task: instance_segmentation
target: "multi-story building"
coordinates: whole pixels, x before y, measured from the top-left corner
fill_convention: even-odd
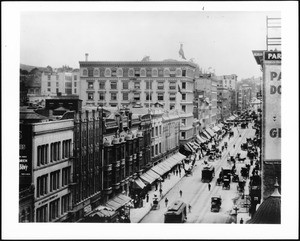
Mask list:
[[[164,110],[179,109],[186,113],[182,116],[186,119],[186,124],[180,128],[180,143],[189,142],[193,137],[193,92],[194,86],[193,82],[196,65],[190,62],[173,60],[161,61],[131,61],[124,62],[116,61],[112,62],[96,61],[88,61],[86,58],[86,61],[80,61],[80,97],[83,101],[83,106],[129,106],[138,103],[145,107],[150,107],[151,102],[156,102],[163,103]]]
[[[233,74],[229,75],[225,75],[219,76],[217,77],[219,81],[219,86],[222,87],[232,90],[236,90],[237,88],[237,75]]]
[[[218,87],[218,107],[220,111],[221,119],[223,121],[230,117],[231,111],[231,98],[230,91],[226,88],[222,87]]]
[[[246,84],[242,84],[239,86],[238,93],[238,111],[242,112],[241,111],[245,110],[250,107],[250,105],[252,98],[252,90],[251,86],[250,86]]]
[[[180,125],[181,123],[180,116],[176,110],[172,110],[165,113],[164,113],[162,122],[163,126],[163,134],[162,151],[163,155],[167,155],[173,152],[175,152],[179,150],[179,135]]]
[[[56,96],[58,92],[59,93],[63,95],[72,95],[70,94],[78,95],[79,93],[79,79],[80,79],[78,70],[72,70],[74,71],[66,72],[58,72],[44,73],[43,71],[41,78],[41,94],[45,96]]]
[[[107,203],[109,200],[122,193],[130,195],[131,187],[132,182],[144,171],[151,167],[150,161],[151,129],[150,115],[133,115],[128,108],[119,110],[110,108],[93,108],[86,107],[84,112],[79,112],[75,120],[74,141],[74,178],[73,193],[74,197],[73,208],[73,221],[81,220],[99,205]]]
[[[47,121],[47,118],[40,116],[32,111],[30,114],[21,114],[20,125],[25,125],[27,130],[22,127],[20,128],[22,137],[27,139],[27,143],[21,143],[22,146],[27,144],[30,149],[28,155],[22,155],[20,159],[20,167],[23,171],[31,172],[27,175],[23,175],[23,178],[28,176],[31,177],[32,187],[34,187],[33,198],[32,222],[61,222],[68,219],[68,215],[71,208],[72,199],[70,186],[72,173],[72,157],[73,133],[74,123],[72,119],[52,121]],[[24,180],[20,183],[20,187],[26,183]],[[32,123],[38,121],[40,122],[34,123]]]

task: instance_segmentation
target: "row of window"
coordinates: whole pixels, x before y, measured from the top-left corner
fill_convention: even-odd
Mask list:
[[[90,101],[94,101],[94,98],[95,94],[93,93],[87,93],[87,99]],[[157,100],[160,101],[164,101],[164,93],[157,93]],[[170,93],[169,96],[169,101],[176,101],[176,93]],[[110,93],[110,100],[112,101],[116,101],[117,99],[117,93]],[[122,93],[122,100],[124,101],[128,101],[129,99],[129,93]],[[137,101],[140,101],[141,99],[140,97],[140,93],[134,93],[133,95],[133,99]],[[99,93],[99,100],[105,100],[105,93]],[[146,93],[146,100],[152,100],[152,94]],[[186,101],[186,94],[182,94],[182,100]]]
[[[61,215],[62,215],[71,210],[71,197],[70,193],[65,195],[61,197],[61,201],[60,203],[60,198],[56,199],[48,204],[45,205],[41,207],[36,210],[36,222],[49,222],[53,221],[59,217]],[[49,207],[49,214],[48,211],[48,205]]]
[[[50,190],[48,192],[48,179],[49,175],[47,174],[41,176],[37,178],[36,195],[38,197],[42,196],[57,190],[62,187],[66,186],[70,183],[71,173],[71,166],[62,169],[62,175],[60,178],[60,170],[55,171],[50,173],[50,184],[49,188]],[[61,179],[61,184],[60,182]]]
[[[111,81],[110,84],[110,89],[117,89],[117,86],[118,82],[116,81]],[[88,90],[93,90],[94,88],[94,81],[87,81],[88,86]],[[122,89],[128,90],[129,88],[129,83],[130,82],[126,81],[122,83]],[[157,85],[157,89],[160,90],[164,90],[164,82],[158,82]],[[175,90],[176,88],[176,82],[170,82],[169,85],[169,89],[171,90]],[[150,81],[146,81],[146,89],[152,89],[152,82]],[[106,89],[104,81],[100,81],[99,85],[99,89]],[[140,82],[135,81],[134,84],[134,89],[140,89]],[[181,89],[186,89],[186,82],[182,82],[181,85]]]
[[[151,134],[153,138],[154,136],[155,133],[155,136],[161,135],[162,133],[162,127],[161,126],[157,127],[159,126],[154,127],[156,128],[152,127],[152,131]]]
[[[69,158],[71,154],[71,139],[67,140],[65,140],[63,141],[62,152],[62,157],[61,154],[61,141],[52,143],[50,145],[50,158],[48,154],[49,150],[49,144],[41,145],[37,147],[37,166],[42,166],[48,164],[50,159],[50,163],[52,163],[54,161],[58,161],[62,159]]]
[[[131,67],[128,71],[128,77],[157,77],[161,76],[166,77],[179,77],[186,76],[186,70],[182,70],[178,68],[174,71],[170,71],[168,67],[163,70],[159,70],[156,68],[146,70],[145,68],[141,68],[140,70],[135,70]],[[114,69],[106,68],[104,72],[104,76],[106,77],[110,77],[114,76],[119,77],[123,77],[124,73],[122,68]],[[82,76],[87,77],[100,77],[100,72],[99,68],[92,68],[86,69],[86,68],[82,70]]]
[[[153,158],[155,156],[162,153],[161,144],[161,143],[157,144],[155,146],[151,146],[151,154]]]
[[[65,78],[65,80],[72,80],[72,76],[68,75],[66,75]],[[73,75],[75,82],[77,79],[77,75]],[[48,75],[48,80],[51,80],[51,75]],[[56,80],[59,80],[59,75],[56,75]]]

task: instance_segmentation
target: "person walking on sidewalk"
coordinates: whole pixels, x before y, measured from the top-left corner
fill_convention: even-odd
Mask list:
[[[165,199],[165,204],[166,208],[168,204],[168,199],[166,197]]]
[[[189,213],[191,213],[191,208],[192,208],[190,204],[188,205]]]
[[[161,187],[159,191],[160,193],[160,197],[162,197],[162,191]]]
[[[180,197],[182,197],[182,190],[179,191]]]
[[[209,183],[208,183],[208,188],[209,192],[211,188],[211,184]]]
[[[244,222],[242,218],[240,220],[240,224],[244,224],[242,223]]]
[[[149,201],[149,194],[147,192],[146,199],[147,204]]]
[[[155,186],[156,190],[155,188],[156,192],[158,188],[158,183],[156,181]]]

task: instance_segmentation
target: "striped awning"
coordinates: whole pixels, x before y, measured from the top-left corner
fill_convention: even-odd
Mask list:
[[[162,176],[163,175],[167,172],[171,170],[171,168],[175,166],[175,165],[179,163],[184,159],[186,158],[186,156],[178,152],[172,156],[152,167],[151,170],[152,170],[158,174]]]
[[[204,131],[199,134],[203,134],[202,135],[205,139],[210,140],[211,138],[211,136],[206,132]]]
[[[205,143],[207,141],[199,135],[197,135],[197,138],[198,142],[203,143]]]
[[[154,171],[150,169],[151,170],[149,170],[141,175],[140,178],[140,179],[148,184],[151,184],[156,180],[160,178],[160,175],[155,172]]]
[[[215,136],[215,134],[213,130],[208,127],[204,130],[207,131],[210,136],[213,137]]]
[[[142,181],[140,178],[138,178],[134,180],[134,186],[139,189],[144,189],[145,186],[146,188],[146,186]]]
[[[193,152],[193,150],[191,146],[189,145],[187,144],[189,143],[187,143],[183,145],[184,149],[189,152]]]

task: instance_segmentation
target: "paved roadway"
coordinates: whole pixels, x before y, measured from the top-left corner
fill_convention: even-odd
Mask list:
[[[237,156],[236,153],[240,151],[240,145],[245,142],[247,138],[255,136],[255,130],[251,128],[253,124],[249,124],[249,128],[244,129],[233,127],[234,135],[229,141],[228,139],[228,135],[222,140],[220,146],[226,141],[228,142],[228,149],[223,151],[221,159],[210,162],[215,168],[215,176],[211,182],[211,188],[209,192],[208,187],[208,183],[201,183],[201,173],[203,165],[203,160],[197,161],[193,171],[193,176],[183,177],[179,183],[172,188],[165,197],[160,202],[160,209],[150,211],[141,221],[141,223],[164,223],[164,214],[168,208],[165,205],[165,200],[166,196],[169,200],[169,204],[178,199],[183,201],[192,206],[191,210],[188,214],[187,223],[229,223],[233,222],[233,218],[229,214],[233,206],[233,199],[238,198],[237,183],[230,182],[230,190],[223,190],[221,186],[216,186],[216,180],[222,167],[228,167],[229,165],[227,161],[229,150],[231,155]],[[211,203],[211,197],[214,195],[221,195],[222,201],[220,212],[214,213],[210,211]],[[242,163],[236,162],[237,173],[240,177],[240,168],[246,164]],[[183,193],[182,198],[180,198],[179,193],[181,189]],[[235,148],[232,147],[235,143]]]

